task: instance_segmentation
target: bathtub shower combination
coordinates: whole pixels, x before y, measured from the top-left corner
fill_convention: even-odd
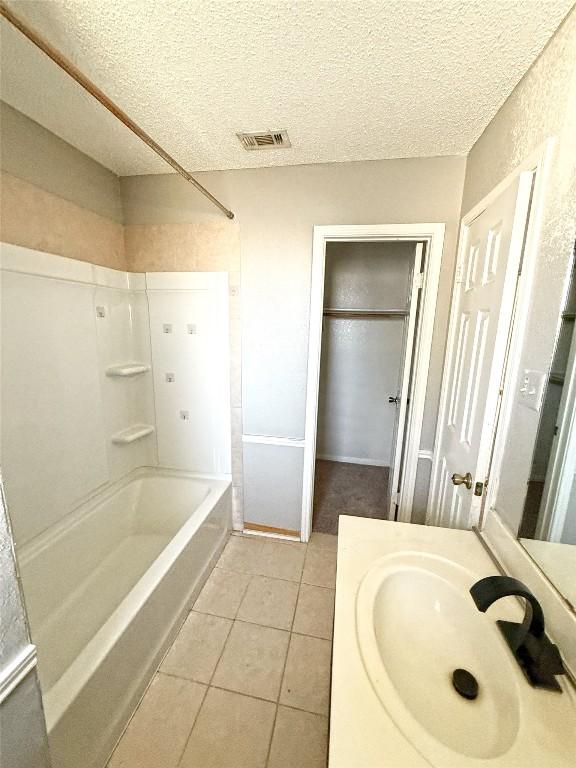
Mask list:
[[[2,451],[4,476],[33,641],[37,647],[39,671],[54,768],[102,768],[226,541],[231,525],[230,445],[227,306],[227,276],[222,273],[159,273],[136,276],[18,247],[2,245]]]

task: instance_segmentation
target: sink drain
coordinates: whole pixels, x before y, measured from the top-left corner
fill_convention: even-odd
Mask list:
[[[452,682],[457,693],[466,699],[473,700],[477,698],[479,689],[478,683],[475,677],[471,673],[464,669],[458,668],[452,673]]]

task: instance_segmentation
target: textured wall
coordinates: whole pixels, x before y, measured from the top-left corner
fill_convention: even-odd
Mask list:
[[[34,668],[17,686],[0,706],[0,755],[3,768],[49,768],[46,731],[37,674]],[[3,493],[0,480],[0,672],[30,643],[27,624],[16,572],[11,533],[5,508]]]
[[[510,96],[474,146],[468,157],[462,209],[464,214],[547,139],[554,136],[556,143],[554,156],[546,186],[546,196],[538,252],[533,294],[525,329],[525,340],[520,367],[547,371],[551,362],[553,346],[566,278],[569,270],[576,228],[576,11],[574,9],[544,51]],[[505,474],[501,477],[496,507],[516,530],[520,521],[539,417],[537,413],[515,404],[504,457]]]

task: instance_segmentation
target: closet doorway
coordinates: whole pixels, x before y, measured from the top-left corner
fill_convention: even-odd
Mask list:
[[[371,227],[315,227],[314,245],[305,447],[302,540],[307,541],[312,530],[336,535],[340,514],[409,521],[415,481],[443,238],[444,224]]]

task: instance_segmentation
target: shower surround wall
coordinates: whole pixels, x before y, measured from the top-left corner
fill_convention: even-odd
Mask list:
[[[151,368],[147,302],[144,275],[136,276],[11,245],[2,245],[2,349],[4,373],[2,384],[2,461],[15,538],[19,550],[38,535],[59,524],[87,497],[139,467],[157,464],[154,434],[122,446],[113,439],[135,425],[155,425],[151,371],[132,377],[110,377],[109,367],[133,362]]]
[[[231,422],[233,521],[234,528],[241,530],[243,526],[243,469],[241,443],[242,436],[241,333],[240,254],[239,226],[237,221],[224,220],[222,215],[202,217],[195,221],[182,221],[173,219],[170,199],[161,207],[169,221],[146,224],[125,224],[125,245],[128,268],[135,272],[193,272],[197,274],[221,272],[228,274],[229,345]],[[184,181],[183,195],[190,200],[198,198],[198,194]],[[157,199],[154,194],[151,198],[152,209],[156,211]],[[141,202],[144,207],[148,204],[145,197]],[[153,221],[156,217],[152,212],[149,220]]]
[[[218,220],[183,226],[177,233],[173,227],[125,228],[119,178],[111,172],[21,113],[0,101],[0,119],[2,132],[0,218],[0,241],[120,270],[133,269],[140,272],[227,272],[229,281],[229,304],[230,372],[232,393],[231,428],[232,441],[236,447],[233,467],[235,528],[242,528],[241,402],[240,267],[238,225],[234,222]],[[194,197],[199,193],[186,184],[185,194]],[[127,260],[127,251],[131,256],[131,266]]]

